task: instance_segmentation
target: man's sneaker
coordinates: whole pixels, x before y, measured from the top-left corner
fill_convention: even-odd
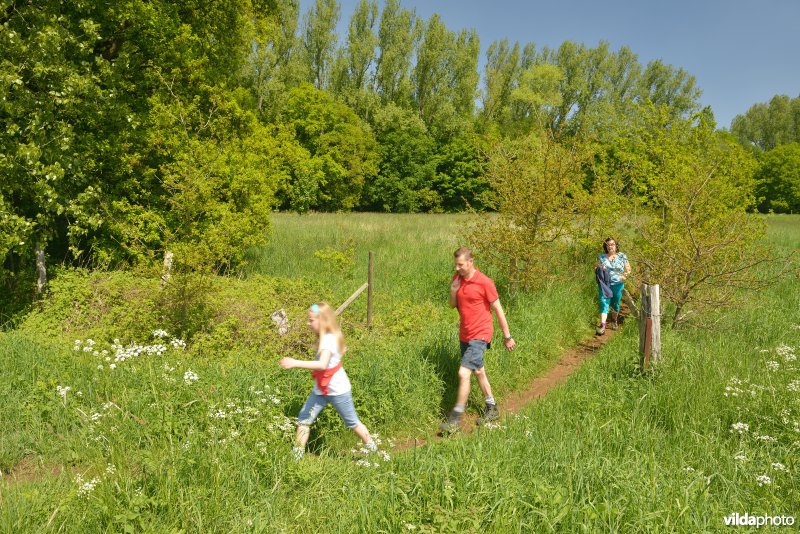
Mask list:
[[[299,461],[303,458],[304,454],[304,449],[299,447],[293,447],[292,450],[292,454],[293,458],[295,461]]]
[[[440,429],[443,433],[448,434],[453,433],[458,431],[463,414],[463,412],[456,412],[455,410],[451,410],[448,415],[446,420],[440,424]]]
[[[611,322],[611,329],[613,330],[617,330],[618,328],[618,324],[617,320],[615,320]]]
[[[598,336],[602,336],[605,332],[605,328],[602,326],[598,326],[596,329],[596,335]]]
[[[482,417],[478,419],[477,424],[481,425],[499,420],[499,411],[496,404],[486,404],[486,408],[484,413]]]

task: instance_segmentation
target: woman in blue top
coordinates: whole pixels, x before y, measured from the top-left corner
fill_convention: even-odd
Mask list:
[[[612,329],[617,329],[621,298],[624,285],[624,281],[631,272],[631,268],[626,255],[618,250],[618,245],[614,239],[610,237],[603,242],[604,253],[599,255],[596,267],[600,267],[609,274],[612,297],[604,297],[602,288],[599,288],[600,306],[600,325],[596,331],[596,335],[603,335],[605,331],[606,321],[611,307],[611,323]]]

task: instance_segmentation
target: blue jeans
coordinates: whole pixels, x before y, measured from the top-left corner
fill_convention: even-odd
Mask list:
[[[612,292],[612,297],[608,298],[602,296],[602,290],[598,287],[600,302],[600,313],[609,313],[609,308],[613,309],[616,313],[620,311],[620,302],[624,285],[623,281],[619,283],[610,285]]]
[[[474,339],[467,342],[460,341],[460,346],[462,358],[461,362],[461,366],[465,367],[472,370],[478,370],[484,368],[484,354],[489,346],[488,342],[476,339]]]
[[[318,395],[312,391],[300,411],[298,418],[298,423],[302,425],[310,426],[317,418],[327,404],[331,404],[343,420],[347,428],[354,429],[361,424],[355,410],[351,391],[337,395]]]

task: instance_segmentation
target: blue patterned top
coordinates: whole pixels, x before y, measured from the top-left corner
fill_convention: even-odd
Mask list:
[[[598,261],[609,273],[612,284],[618,284],[624,281],[621,278],[625,271],[625,265],[628,261],[627,255],[619,251],[613,261],[610,261],[606,253],[599,254]]]

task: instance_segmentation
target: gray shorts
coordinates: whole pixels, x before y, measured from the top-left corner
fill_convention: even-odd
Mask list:
[[[490,347],[490,343],[478,339],[474,339],[467,342],[460,341],[460,346],[462,358],[461,361],[461,366],[465,367],[472,370],[478,370],[484,368],[484,352]]]

